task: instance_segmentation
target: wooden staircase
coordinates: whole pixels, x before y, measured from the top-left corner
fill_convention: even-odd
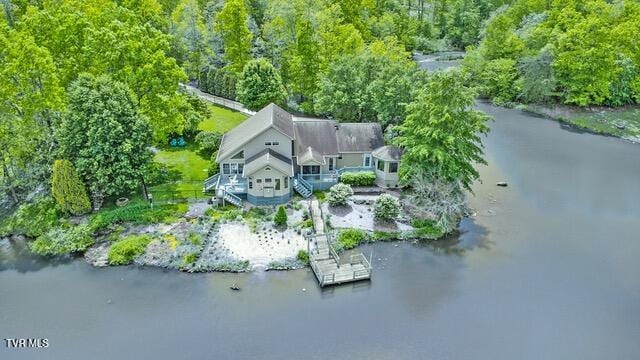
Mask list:
[[[313,186],[309,183],[298,176],[298,177],[293,178],[293,186],[296,191],[297,192],[304,198],[309,198],[313,193]]]
[[[243,202],[241,198],[229,192],[224,189],[220,189],[221,198],[227,203],[230,203],[238,207],[242,207]]]

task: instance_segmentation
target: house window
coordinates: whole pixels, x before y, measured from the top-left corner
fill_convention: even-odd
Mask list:
[[[335,162],[335,159],[331,157],[332,158],[328,158],[328,169],[329,171],[333,171],[335,167],[334,160]]]
[[[265,146],[279,146],[279,142],[277,141],[267,141],[266,143],[265,141]]]
[[[280,190],[281,183],[281,179],[280,178],[276,178],[275,181],[275,190]]]
[[[389,165],[389,173],[397,173],[398,171],[398,163],[396,162],[390,162]]]
[[[262,179],[258,179],[255,181],[259,184],[263,183],[262,182]]]
[[[265,142],[265,146],[271,146],[272,144],[272,142]]]
[[[248,182],[248,187],[249,189],[253,189],[253,182],[251,181]]]
[[[371,167],[371,155],[369,154],[364,154],[363,161],[363,166],[366,167]]]
[[[378,160],[377,163],[377,169],[380,171],[384,171],[384,165],[385,165],[384,161],[380,160]]]
[[[289,178],[287,177],[285,177],[284,180],[284,188],[287,189],[288,189],[289,186],[288,181],[289,183]]]
[[[265,178],[264,180],[265,184],[269,184],[265,186],[270,186],[270,185],[272,181],[272,179],[270,178]]]
[[[232,163],[230,164],[223,164],[223,174],[227,175],[234,174],[242,174],[244,164]]]
[[[279,146],[279,142],[277,141],[273,141],[272,144],[274,146]]]
[[[319,174],[320,172],[320,166],[318,165],[304,165],[303,168],[303,174]]]
[[[265,170],[266,171],[271,171],[271,168],[270,167],[266,167]]]

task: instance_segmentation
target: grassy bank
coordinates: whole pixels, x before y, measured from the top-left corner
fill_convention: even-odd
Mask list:
[[[640,106],[630,106],[618,108],[598,107],[585,108],[562,105],[551,105],[529,104],[517,106],[519,109],[557,120],[583,130],[599,134],[618,137],[636,142],[640,142]]]

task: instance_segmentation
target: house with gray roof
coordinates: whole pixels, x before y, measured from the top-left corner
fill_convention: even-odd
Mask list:
[[[288,202],[294,191],[307,198],[315,190],[326,190],[337,182],[341,173],[348,171],[370,171],[376,173],[376,184],[381,187],[398,187],[398,171],[402,150],[393,146],[385,146],[381,126],[377,123],[341,123],[334,120],[293,116],[275,104],[270,104],[224,135],[216,159],[221,172],[205,180],[204,191],[214,191],[217,198],[239,206],[244,200],[257,205],[278,204]]]

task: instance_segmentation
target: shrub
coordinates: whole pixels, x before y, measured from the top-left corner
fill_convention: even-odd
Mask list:
[[[287,220],[288,220],[286,212],[284,206],[280,206],[277,211],[275,215],[273,220],[275,225],[278,226],[286,226]]]
[[[218,150],[222,139],[222,135],[216,132],[202,131],[195,136],[195,142],[198,147],[198,151],[202,156],[209,157]]]
[[[348,184],[352,186],[372,186],[375,184],[376,176],[374,172],[345,172],[340,175],[340,181],[343,183]]]
[[[304,264],[304,265],[308,265],[309,263],[309,255],[307,251],[303,250],[299,250],[299,251],[297,254],[297,260]]]
[[[233,221],[242,216],[242,210],[232,205],[226,205],[224,206],[220,206],[216,208],[210,208],[205,211],[205,215],[210,216],[213,221],[218,221],[222,219],[229,221]]]
[[[341,183],[338,183],[330,188],[327,198],[328,203],[332,206],[341,206],[346,205],[349,198],[353,195],[353,191],[350,185]]]
[[[183,256],[183,263],[184,265],[188,265],[192,264],[196,262],[198,258],[199,253],[188,253]]]
[[[193,232],[189,232],[186,237],[187,241],[193,245],[198,246],[200,246],[202,243],[202,237],[201,235],[197,233],[192,231]]]
[[[29,203],[22,204],[6,221],[0,233],[8,235],[10,234],[21,235],[34,238],[42,235],[52,228],[58,225],[60,215],[56,208],[54,199],[47,197],[41,197]]]
[[[49,230],[46,234],[38,237],[35,241],[30,244],[30,250],[40,255],[57,255],[82,252],[94,244],[92,233],[87,225],[80,225],[69,228],[62,228],[60,227]]]
[[[218,152],[216,151],[214,152],[213,152],[210,158],[210,164],[208,168],[208,176],[212,176],[220,172],[219,165],[216,161],[216,159]]]
[[[110,265],[123,265],[130,264],[135,258],[144,253],[148,244],[151,242],[152,238],[147,235],[130,235],[118,241],[112,245],[108,252],[108,261]]]
[[[425,239],[436,239],[442,236],[445,232],[440,228],[438,227],[436,221],[428,219],[415,219],[410,223],[415,229],[413,235],[418,238]]]
[[[363,230],[357,229],[343,229],[339,234],[337,240],[341,248],[346,250],[354,248],[366,240],[367,234]]]
[[[76,215],[83,214],[91,210],[91,206],[90,201],[85,187],[77,173],[72,163],[68,160],[55,160],[53,165],[52,186],[52,194],[61,210]]]
[[[386,221],[394,221],[399,216],[400,210],[400,205],[398,199],[388,194],[382,194],[376,201],[374,205],[374,217],[379,220]]]
[[[326,192],[319,190],[317,190],[313,192],[313,194],[316,198],[318,201],[322,202],[326,200]]]
[[[102,211],[91,218],[90,225],[93,231],[97,231],[105,228],[111,225],[127,222],[138,224],[147,224],[163,222],[171,220],[176,216],[180,215],[186,211],[184,205],[178,204],[168,204],[156,205],[152,208],[145,202],[133,202],[121,208],[116,208]]]

